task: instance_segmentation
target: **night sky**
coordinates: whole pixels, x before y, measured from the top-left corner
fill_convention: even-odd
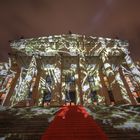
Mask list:
[[[69,30],[73,33],[78,34],[82,34],[96,36],[116,38],[119,38],[123,40],[127,40],[131,43],[129,49],[131,53],[132,58],[135,60],[140,60],[140,55],[139,57],[140,51],[140,0],[0,0],[0,61],[7,61],[8,54],[11,50],[9,44],[9,40],[13,40],[18,39],[22,36],[24,36],[24,38],[28,38],[58,34],[67,34]]]

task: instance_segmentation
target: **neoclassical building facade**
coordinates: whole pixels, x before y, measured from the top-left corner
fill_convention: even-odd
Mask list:
[[[50,105],[62,105],[70,102],[74,102],[76,104],[88,105],[91,104],[104,104],[108,105],[113,104],[131,104],[135,105],[140,103],[140,69],[138,64],[134,63],[131,57],[128,49],[129,45],[128,41],[124,41],[117,39],[104,38],[73,34],[66,35],[55,35],[46,37],[42,37],[29,39],[23,39],[12,41],[10,45],[12,50],[12,51],[9,55],[9,63],[0,63],[0,101],[3,106],[14,106],[18,105],[33,106],[41,106],[46,103]]]

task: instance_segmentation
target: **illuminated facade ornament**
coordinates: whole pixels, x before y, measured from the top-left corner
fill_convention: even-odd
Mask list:
[[[9,100],[9,105],[13,106],[18,105],[22,102],[26,106],[30,106],[37,105],[41,106],[48,102],[47,105],[61,105],[66,103],[73,102],[76,104],[81,104],[85,105],[94,104],[139,104],[140,96],[140,73],[138,65],[135,64],[129,54],[128,47],[129,45],[127,41],[123,41],[116,39],[105,38],[99,37],[93,37],[91,36],[87,37],[83,35],[70,34],[68,35],[56,35],[47,37],[43,37],[28,39],[23,39],[11,42],[12,53],[10,56],[10,61],[6,65],[2,64],[0,65],[1,87],[0,86],[1,103],[3,103],[6,98],[8,103]],[[12,74],[11,81],[9,85],[9,90],[6,89],[8,82],[7,78]],[[19,72],[16,69],[12,71],[13,64],[17,64]],[[16,81],[12,83],[17,72],[19,76]],[[9,94],[12,90],[12,94]]]

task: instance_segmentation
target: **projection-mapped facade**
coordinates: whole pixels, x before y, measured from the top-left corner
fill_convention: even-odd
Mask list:
[[[140,75],[139,66],[135,64],[129,55],[128,46],[128,42],[115,39],[88,36],[72,34],[70,35],[57,35],[46,37],[42,37],[30,39],[23,39],[11,42],[12,53],[10,54],[9,63],[1,63],[0,68],[0,88],[1,104],[13,106],[23,104],[30,106],[35,105],[42,105],[46,104],[55,105],[60,105],[71,102],[84,105],[95,104],[138,104],[140,101]]]

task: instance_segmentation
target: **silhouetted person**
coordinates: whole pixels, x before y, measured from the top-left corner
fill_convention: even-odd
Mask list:
[[[119,39],[118,35],[117,37],[116,35],[115,39]]]
[[[69,30],[68,33],[70,35],[73,33]]]
[[[97,91],[95,90],[91,90],[91,93],[90,94],[92,102],[96,102],[97,104],[98,100]]]
[[[51,100],[51,92],[49,91],[44,91],[43,96],[43,107],[45,103],[45,107],[47,105],[48,106],[50,104]]]
[[[25,36],[21,35],[20,39],[24,39],[24,37]]]
[[[111,89],[108,89],[108,92],[110,100],[112,105],[114,105],[115,101],[113,94]]]
[[[11,56],[11,53],[8,53],[8,56]]]

